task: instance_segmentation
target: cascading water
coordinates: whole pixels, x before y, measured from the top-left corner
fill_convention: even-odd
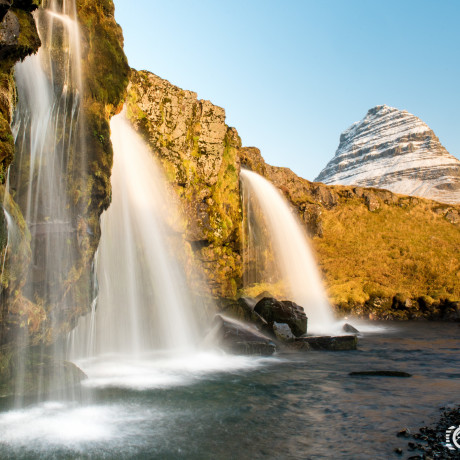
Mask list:
[[[335,323],[331,307],[327,299],[315,261],[308,244],[306,236],[285,199],[273,185],[261,176],[251,171],[242,169],[240,175],[243,191],[243,196],[247,234],[247,246],[245,250],[249,261],[262,261],[268,258],[264,253],[273,251],[273,259],[272,270],[279,271],[280,280],[276,280],[287,286],[287,292],[291,299],[303,307],[308,318],[308,331],[316,333],[329,333],[335,330]],[[266,230],[271,250],[258,238],[254,238],[252,222]],[[267,280],[267,270],[261,267],[256,267],[252,281],[260,283],[272,282],[275,280]]]
[[[97,305],[90,318],[83,320],[88,324],[80,325],[75,334],[74,350],[76,354],[85,355],[85,350],[91,356],[107,353],[121,353],[136,357],[153,350],[169,350],[190,351],[196,348],[198,341],[198,326],[191,295],[187,290],[183,271],[170,252],[168,218],[176,213],[172,202],[166,199],[167,193],[159,168],[147,147],[122,113],[113,117],[111,121],[111,137],[114,150],[114,160],[112,172],[112,201],[110,207],[101,217],[101,239],[99,245],[96,270],[99,286]],[[86,348],[89,341],[91,350]]]
[[[79,292],[80,299],[74,298],[69,288],[78,258],[77,211],[72,200],[69,183],[84,176],[85,166],[85,143],[83,134],[83,118],[80,110],[83,87],[82,80],[79,30],[74,0],[51,1],[34,13],[42,44],[38,53],[17,64],[15,68],[15,76],[18,94],[18,102],[15,112],[12,130],[15,137],[15,159],[9,172],[7,193],[11,193],[20,207],[31,235],[31,262],[23,292],[25,304],[36,305],[35,310],[43,310],[44,324],[42,334],[46,343],[55,343],[60,334],[59,325],[65,312],[79,304],[89,303],[89,293]],[[16,395],[24,392],[26,364],[29,359],[29,334],[26,325],[19,329],[16,341],[19,345],[19,362],[16,372]],[[55,375],[51,376],[41,373],[37,376],[39,388],[42,377],[57,382],[63,378],[57,365]],[[56,346],[54,351],[47,349],[46,354],[62,355],[60,347]]]
[[[201,374],[241,366],[238,358],[224,358],[222,354],[200,345],[204,335],[202,326],[203,308],[198,311],[193,295],[188,289],[183,268],[172,248],[180,249],[182,242],[180,234],[171,227],[178,218],[158,165],[148,148],[132,127],[123,112],[111,119],[111,137],[114,153],[112,176],[112,203],[101,217],[101,238],[97,255],[96,268],[99,289],[92,313],[81,319],[70,338],[70,356],[90,377],[84,384],[88,387],[113,386],[140,389],[181,384]]]

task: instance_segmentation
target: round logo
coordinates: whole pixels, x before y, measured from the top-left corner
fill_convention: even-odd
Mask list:
[[[460,425],[459,427],[451,426],[446,431],[446,446],[448,449],[453,451],[457,449],[460,450]]]

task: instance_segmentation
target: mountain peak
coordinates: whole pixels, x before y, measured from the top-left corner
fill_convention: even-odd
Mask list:
[[[394,192],[425,197],[442,202],[454,204],[460,203],[460,161],[448,153],[430,127],[416,116],[406,111],[384,105],[379,105],[370,109],[362,120],[354,123],[341,134],[338,148],[333,158],[315,180],[330,184],[355,185],[388,189]]]

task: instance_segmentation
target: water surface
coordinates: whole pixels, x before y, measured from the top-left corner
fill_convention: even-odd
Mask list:
[[[87,403],[52,402],[0,414],[0,458],[45,459],[89,458],[176,459],[243,459],[266,458],[293,459],[376,459],[401,458],[392,452],[395,447],[406,447],[408,441],[395,436],[405,426],[413,430],[435,419],[441,405],[457,403],[460,378],[460,325],[453,323],[406,323],[384,323],[381,329],[373,327],[360,341],[359,350],[354,352],[312,352],[296,354],[281,354],[271,359],[250,358],[203,354],[199,359],[169,361],[152,356],[149,364],[129,363],[110,371],[110,360],[85,362],[90,378],[84,385]],[[402,370],[413,374],[412,378],[350,377],[349,371],[380,370]]]

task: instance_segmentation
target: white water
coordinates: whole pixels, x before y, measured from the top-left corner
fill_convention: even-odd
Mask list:
[[[64,0],[60,6],[53,0],[45,10],[36,10],[35,17],[42,44],[37,54],[29,57],[15,66],[15,75],[18,92],[18,104],[15,112],[13,130],[16,142],[16,157],[11,168],[10,186],[15,193],[15,199],[19,204],[31,233],[32,263],[24,293],[31,300],[41,299],[47,307],[58,313],[54,307],[67,308],[64,287],[77,258],[76,216],[72,213],[72,200],[68,195],[68,180],[77,165],[84,167],[85,150],[82,138],[82,118],[80,112],[82,87],[80,38],[74,0]],[[58,56],[53,48],[57,39],[63,42]]]
[[[274,254],[275,260],[283,281],[288,286],[292,300],[303,307],[308,318],[308,333],[337,333],[338,326],[334,319],[332,309],[328,301],[315,261],[308,244],[307,238],[301,226],[287,202],[273,185],[261,176],[251,171],[242,170],[240,176],[244,192],[257,202],[264,219],[264,224],[267,228]],[[265,247],[252,248],[256,251],[266,251]],[[246,216],[249,221],[260,214],[256,216]],[[264,279],[259,282],[266,282]]]
[[[190,353],[196,348],[200,339],[198,326],[191,295],[186,286],[183,270],[170,250],[168,235],[171,230],[167,224],[168,216],[176,214],[173,203],[169,202],[161,173],[152,154],[122,113],[111,119],[111,137],[114,150],[114,161],[111,180],[112,184],[112,202],[108,210],[101,217],[101,238],[98,251],[97,272],[99,287],[97,306],[90,318],[84,319],[74,335],[74,355],[78,357],[98,356],[102,354],[115,353],[138,358],[146,352],[154,350],[164,350]]]

